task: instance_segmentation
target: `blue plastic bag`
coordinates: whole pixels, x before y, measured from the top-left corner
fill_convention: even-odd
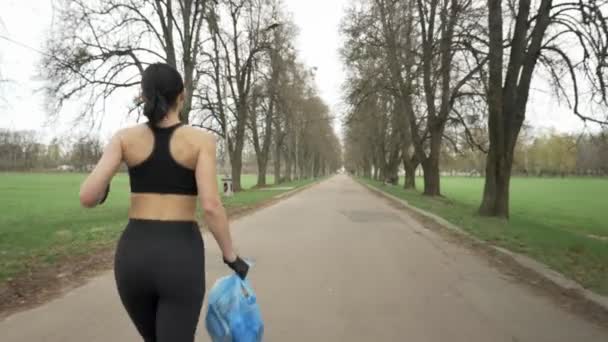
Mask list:
[[[209,301],[206,319],[206,328],[213,342],[261,342],[263,337],[263,323],[259,307],[257,303],[256,296],[248,281],[241,280],[237,275],[231,275],[226,277],[220,278],[211,289],[209,295]]]

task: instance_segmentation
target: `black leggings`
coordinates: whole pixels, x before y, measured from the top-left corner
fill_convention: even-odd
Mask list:
[[[122,303],[145,342],[193,342],[205,292],[204,247],[201,234],[196,222],[175,222],[131,219],[121,237],[117,249],[115,259],[115,276],[118,290]]]

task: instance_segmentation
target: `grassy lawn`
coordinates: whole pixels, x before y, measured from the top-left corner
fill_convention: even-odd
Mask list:
[[[445,197],[441,199],[426,198],[415,191],[406,191],[399,187],[385,186],[381,183],[366,179],[365,182],[405,200],[417,207],[432,212],[461,227],[470,233],[482,239],[517,252],[526,254],[550,266],[598,293],[608,294],[608,179],[585,179],[573,178],[557,179],[513,178],[511,188],[511,219],[507,221],[481,217],[475,214],[480,202],[483,189],[483,178],[445,177],[442,180],[442,191]],[[418,186],[422,188],[422,180],[418,180]]]
[[[90,253],[96,249],[109,246],[115,242],[127,222],[129,195],[129,182],[126,174],[117,175],[112,182],[112,191],[106,204],[93,210],[87,210],[80,207],[78,201],[79,185],[86,175],[82,174],[46,174],[0,173],[0,284],[32,265],[50,264],[62,257]],[[225,198],[225,206],[229,208],[252,205],[271,198],[287,190],[264,190],[252,189],[237,194],[230,198]],[[242,178],[243,188],[252,188],[258,179],[256,175],[247,175]],[[304,186],[313,180],[305,180],[287,184],[281,184],[280,188]],[[272,184],[273,178],[269,177],[267,181]]]

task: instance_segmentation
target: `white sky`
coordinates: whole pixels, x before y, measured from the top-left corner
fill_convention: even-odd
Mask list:
[[[293,14],[299,33],[296,46],[300,52],[300,58],[308,67],[317,67],[316,80],[321,96],[330,106],[336,115],[340,114],[341,100],[341,84],[344,78],[344,74],[338,51],[341,45],[339,34],[339,24],[343,14],[343,10],[350,0],[285,0],[287,7]],[[4,89],[5,102],[0,101],[0,127],[18,129],[35,129],[41,131],[48,138],[68,132],[73,127],[63,124],[45,127],[46,115],[43,105],[43,96],[38,90],[41,85],[36,76],[40,56],[34,51],[0,39],[0,66],[4,77],[13,81]],[[0,25],[0,33],[33,48],[41,49],[52,20],[52,0],[0,0],[0,19],[5,23]],[[569,113],[567,109],[559,106],[554,99],[539,92],[532,93],[528,114],[528,122],[536,127],[544,129],[552,128],[564,132],[580,131],[583,127],[582,122]],[[121,113],[108,113],[101,134],[107,136],[116,129],[132,122]],[[64,117],[69,117],[74,108],[66,108]],[[111,107],[120,108],[124,105],[126,114],[126,103],[117,103]]]

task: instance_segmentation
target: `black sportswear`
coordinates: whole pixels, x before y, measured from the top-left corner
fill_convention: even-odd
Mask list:
[[[139,164],[129,168],[130,184],[132,193],[178,194],[179,195],[198,195],[198,190],[195,175],[195,171],[180,164],[172,157],[170,150],[170,141],[175,130],[182,125],[180,123],[170,127],[162,128],[151,125],[149,125],[154,135],[154,147],[152,152],[149,157]]]

